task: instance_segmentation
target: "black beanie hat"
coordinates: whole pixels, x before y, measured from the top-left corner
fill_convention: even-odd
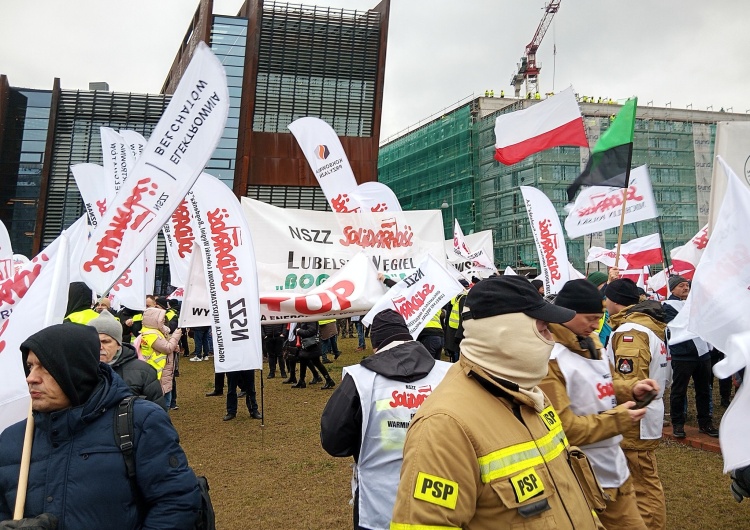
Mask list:
[[[93,327],[74,323],[64,323],[45,328],[29,337],[20,346],[24,367],[30,351],[34,352],[41,364],[55,380],[70,401],[73,407],[79,406],[87,401],[98,383],[98,375],[100,344],[98,333]]]
[[[165,297],[157,297],[155,300],[156,305],[161,308],[166,310],[169,309],[169,302],[167,298]]]
[[[370,335],[373,349],[377,350],[395,341],[407,341],[414,340],[402,315],[391,309],[387,309],[377,313],[373,319]]]
[[[603,298],[601,293],[596,286],[586,279],[577,279],[566,282],[557,295],[554,301],[555,305],[574,310],[576,313],[589,314],[603,313]]]
[[[638,303],[640,299],[637,286],[632,280],[625,278],[620,278],[609,283],[604,291],[604,295],[611,301],[624,306],[629,306]]]

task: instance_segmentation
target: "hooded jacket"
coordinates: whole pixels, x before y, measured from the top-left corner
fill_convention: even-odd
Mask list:
[[[136,528],[192,528],[202,503],[196,478],[179,443],[179,438],[165,411],[150,401],[138,400],[134,403],[135,458],[137,469],[137,484],[145,505],[142,527],[138,523],[138,512],[121,451],[115,443],[114,420],[117,406],[124,397],[131,395],[130,389],[106,364],[100,363],[98,370],[99,382],[86,402],[79,406],[49,413],[34,412],[35,428],[24,518],[47,512],[56,515],[60,521],[58,530],[75,530],[89,528],[116,530],[132,530]],[[11,519],[15,501],[26,419],[9,427],[0,434],[0,520]]]
[[[85,324],[98,316],[98,313],[91,308],[92,304],[92,290],[83,282],[72,282],[69,286],[68,301],[65,320],[67,322],[72,322],[81,324]]]
[[[347,375],[336,389],[327,403],[321,417],[321,442],[323,447],[331,456],[344,457],[352,456],[358,462],[361,443],[362,409],[359,395],[352,377]],[[404,382],[411,382],[424,378],[433,368],[435,361],[423,345],[415,340],[404,342],[393,342],[377,353],[361,361],[360,365],[386,378]]]
[[[154,402],[166,410],[166,405],[162,388],[154,368],[147,363],[138,359],[137,355],[134,348],[128,344],[122,343],[122,352],[115,362],[111,365],[113,369],[125,382],[130,388],[133,394],[144,397],[146,400]]]

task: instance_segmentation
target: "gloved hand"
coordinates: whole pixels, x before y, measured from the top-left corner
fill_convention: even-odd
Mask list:
[[[45,513],[32,518],[26,518],[18,520],[8,520],[0,522],[0,530],[22,529],[29,530],[56,530],[58,526],[58,518],[54,515],[49,513]]]
[[[732,480],[730,488],[733,496],[737,502],[742,502],[743,498],[750,497],[750,466],[749,466],[732,471],[731,476]]]

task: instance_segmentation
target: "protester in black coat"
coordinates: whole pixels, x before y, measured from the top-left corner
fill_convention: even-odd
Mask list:
[[[298,383],[292,386],[295,388],[305,388],[306,384],[305,379],[308,365],[315,366],[320,373],[324,376],[326,383],[321,389],[328,389],[333,388],[335,384],[321,361],[322,351],[319,339],[318,342],[306,348],[302,345],[299,353],[300,363],[300,377]],[[303,339],[315,337],[319,335],[319,327],[317,322],[302,322],[295,328],[295,332],[301,343]]]

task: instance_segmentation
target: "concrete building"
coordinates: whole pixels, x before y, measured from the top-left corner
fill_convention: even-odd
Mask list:
[[[419,126],[381,144],[378,167],[380,181],[392,188],[406,209],[443,209],[446,238],[452,237],[451,210],[465,232],[492,230],[495,244],[495,260],[498,267],[538,267],[538,259],[519,185],[538,187],[551,199],[561,218],[565,218],[566,188],[580,173],[588,156],[588,149],[573,147],[554,148],[533,155],[514,165],[505,166],[494,160],[494,124],[498,115],[526,108],[537,101],[525,99],[478,97],[462,103]],[[716,121],[750,120],[747,114],[651,107],[638,107],[634,143],[633,166],[648,165],[660,214],[659,221],[667,249],[684,244],[707,220]],[[592,146],[609,125],[611,116],[616,115],[620,108],[617,104],[580,102],[588,137]],[[617,228],[566,242],[569,256],[576,269],[585,270],[584,257],[589,246],[614,247],[617,239]],[[658,232],[657,220],[628,224],[624,230],[623,241]]]

